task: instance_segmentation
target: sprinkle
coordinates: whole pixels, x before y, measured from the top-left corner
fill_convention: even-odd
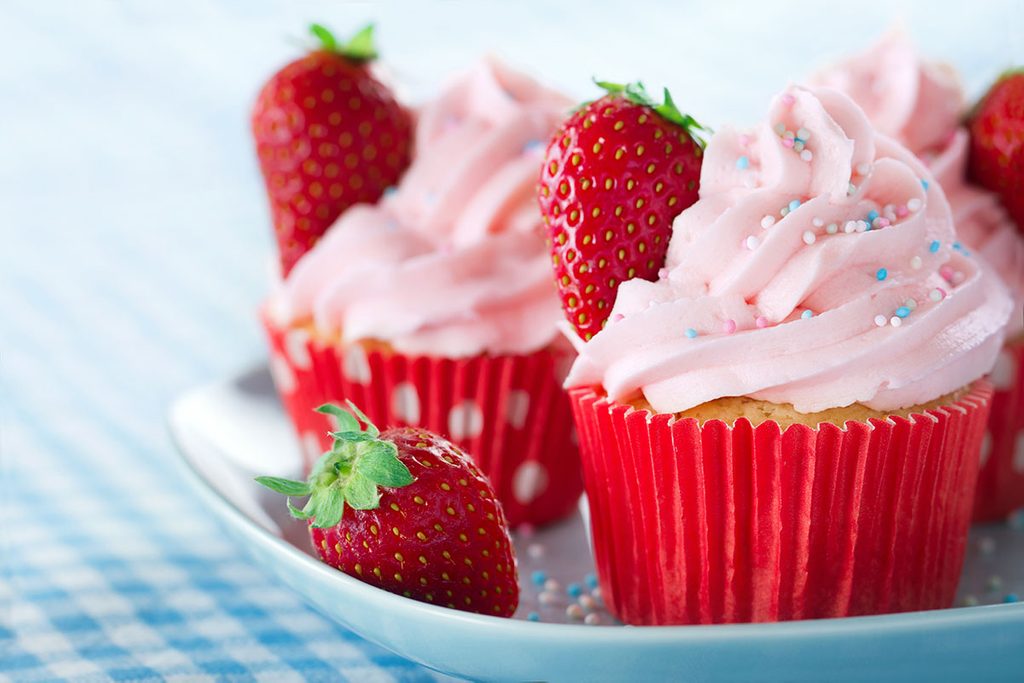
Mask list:
[[[863,163],[857,165],[856,169],[856,173],[861,176],[865,176],[868,175],[871,169],[870,164],[865,162],[861,162]]]
[[[787,147],[788,148],[792,148],[794,145],[794,140],[790,138],[783,138],[782,141],[783,146]]]
[[[886,268],[879,268],[876,273],[876,277],[878,281],[883,281],[888,277],[888,272]]]
[[[723,322],[722,330],[727,334],[732,334],[736,331],[737,327],[736,321],[732,319],[728,319]]]
[[[921,184],[924,190],[927,191],[929,187],[929,182],[925,179],[921,178]]]
[[[892,316],[889,321],[890,325],[897,328],[902,325],[902,319],[896,316]]]
[[[802,127],[797,130],[796,135],[797,138],[805,142],[811,138],[811,132],[805,128]]]
[[[792,106],[795,102],[795,97],[789,93],[785,93],[780,99],[782,103],[787,106]]]
[[[939,241],[933,240],[929,246],[929,250],[932,254],[938,252],[941,245]]]
[[[786,130],[784,124],[780,122],[776,124],[773,128],[777,135],[782,136]]]
[[[620,321],[624,319],[624,315],[620,313],[616,313],[611,316],[611,322],[615,323]]]
[[[866,221],[862,220],[857,220],[857,232],[860,233],[870,230],[870,225]]]
[[[698,336],[698,332],[693,328],[687,328],[684,333],[687,338],[692,339],[696,338]]]
[[[954,270],[947,264],[945,264],[939,268],[939,274],[948,282],[952,282],[954,277]]]
[[[850,220],[845,223],[844,228],[844,232],[848,234],[854,233],[857,229],[857,221]]]
[[[895,310],[895,315],[900,318],[905,318],[910,315],[911,311],[907,306],[901,306]]]
[[[808,149],[803,149],[800,153],[800,157],[804,162],[810,162],[813,158],[813,153]]]
[[[830,223],[826,228],[826,234],[836,234],[838,231],[838,225],[835,223]]]
[[[665,279],[667,278],[669,274],[669,270],[668,269],[663,267],[664,268],[659,269],[658,274],[658,278],[661,279]]]
[[[526,539],[530,538],[534,535],[535,529],[533,525],[529,523],[524,523],[515,528],[516,534],[522,538]]]
[[[809,319],[813,316],[813,312],[811,310],[807,309],[801,313],[801,319],[805,319],[803,320]]]
[[[555,578],[550,578],[545,581],[544,586],[544,590],[551,592],[556,592],[561,589],[561,585]]]
[[[597,625],[601,623],[600,616],[596,613],[588,613],[584,619],[584,623],[588,625]]]
[[[907,216],[910,212],[907,206],[902,205],[896,208],[895,213],[898,218],[903,218]]]
[[[934,288],[929,293],[929,299],[933,302],[939,302],[943,300],[946,296],[944,291],[940,288]]]
[[[540,615],[536,611],[532,611],[527,614],[527,620],[534,622],[540,622]]]
[[[814,244],[816,240],[816,236],[814,232],[808,230],[803,233],[802,238],[804,243],[808,245]]]
[[[812,225],[815,227],[820,228],[824,226],[824,220],[818,217],[816,217],[812,219]]]
[[[579,599],[579,603],[584,609],[589,610],[593,610],[598,607],[598,603],[596,599],[590,595],[582,595]]]
[[[868,222],[872,222],[879,217],[879,213],[875,210],[872,210],[868,212],[867,217]]]
[[[884,327],[888,321],[884,315],[876,315],[874,319],[875,325],[879,327]]]
[[[567,594],[571,597],[577,598],[581,595],[583,590],[581,584],[573,582],[568,585],[566,589]]]
[[[910,264],[913,269],[920,269],[922,266],[922,260],[920,256],[915,256],[911,258]]]
[[[1015,603],[1019,601],[1017,594],[1013,593],[1007,593],[1003,600],[1004,603]]]
[[[920,199],[915,197],[908,200],[906,207],[909,212],[915,212],[921,209],[922,203]]]
[[[740,170],[745,170],[749,168],[749,160],[747,156],[740,156],[736,162],[736,168]]]
[[[566,616],[571,619],[578,620],[582,619],[584,616],[584,609],[578,604],[570,604],[566,609]]]
[[[784,207],[780,210],[780,214],[783,218],[784,217],[789,214],[789,209],[788,207]]]
[[[545,548],[542,544],[536,543],[531,543],[527,549],[527,553],[531,559],[539,559],[543,557],[545,553]]]
[[[801,201],[798,199],[794,199],[789,202],[788,207],[791,212],[797,209],[801,205]]]
[[[560,599],[557,594],[552,592],[544,591],[539,594],[538,599],[541,605],[548,606],[556,604]]]
[[[804,151],[805,147],[804,142],[798,138],[795,138],[793,147],[794,151],[799,152]]]
[[[755,323],[758,328],[766,328],[769,324],[768,319],[763,316],[756,316]]]
[[[879,217],[874,221],[875,227],[882,228],[889,227],[891,224],[891,219],[884,217]]]
[[[760,241],[758,237],[754,235],[751,235],[746,238],[744,243],[746,248],[749,250],[754,250],[760,245]]]
[[[587,573],[584,577],[584,583],[592,590],[598,587],[598,579],[594,573]]]
[[[763,229],[768,229],[774,225],[776,221],[775,217],[771,215],[766,215],[761,219],[760,224]]]
[[[908,308],[911,312],[917,309],[918,304],[916,300],[912,298],[908,298],[904,303],[904,307]]]
[[[531,575],[531,582],[535,585],[539,586],[543,586],[547,579],[547,576],[545,572],[541,570],[535,570]]]

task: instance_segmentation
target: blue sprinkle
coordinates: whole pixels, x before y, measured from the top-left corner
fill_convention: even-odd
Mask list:
[[[1019,601],[1018,595],[1014,593],[1008,593],[1003,600],[1004,603],[1015,603]]]
[[[807,309],[808,310],[804,310],[801,314],[801,318],[806,320],[807,319],[811,319],[809,318],[813,317],[813,313],[811,310]]]
[[[867,215],[867,221],[870,223],[879,217],[879,213],[875,210],[870,210]]]
[[[924,190],[927,191],[929,187],[929,184],[927,180],[922,178],[921,180],[921,184]]]
[[[941,245],[939,241],[933,240],[929,246],[929,250],[931,253],[935,253],[939,251]]]
[[[747,156],[740,156],[736,162],[736,168],[740,170],[746,170],[749,166],[749,160]]]
[[[567,587],[567,594],[571,597],[575,598],[579,597],[582,593],[582,586],[578,583],[570,583]]]
[[[692,339],[696,338],[698,336],[698,332],[693,328],[688,328],[684,331],[687,338]]]
[[[876,273],[876,277],[878,281],[884,281],[887,277],[888,273],[886,268],[880,268]]]
[[[589,573],[584,576],[584,581],[589,588],[592,589],[597,588],[598,584],[598,580],[595,574]]]
[[[540,616],[536,611],[532,611],[527,614],[527,620],[534,622],[540,622]]]
[[[789,203],[788,207],[790,211],[793,211],[801,205],[801,201],[798,199],[794,199]]]
[[[895,315],[900,318],[905,318],[910,315],[911,312],[909,308],[905,306],[898,307],[895,312]]]
[[[541,570],[536,570],[531,574],[531,579],[532,583],[538,586],[542,586],[546,582],[547,576],[545,572]]]

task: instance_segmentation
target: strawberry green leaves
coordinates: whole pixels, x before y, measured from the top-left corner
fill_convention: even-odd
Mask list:
[[[413,483],[414,479],[407,466],[399,460],[397,447],[393,442],[379,439],[380,431],[355,405],[349,402],[350,412],[331,404],[320,406],[316,411],[334,417],[339,427],[338,431],[330,432],[333,442],[331,449],[322,455],[313,468],[306,483],[275,477],[257,477],[256,481],[269,489],[287,496],[310,496],[302,509],[295,508],[289,498],[288,507],[292,515],[301,519],[312,519],[314,528],[331,528],[340,522],[346,505],[355,510],[371,510],[379,507],[381,495],[378,487],[399,488]]]
[[[329,52],[336,52],[356,62],[370,61],[377,58],[378,54],[373,43],[374,24],[369,24],[359,31],[346,43],[339,43],[331,31],[322,25],[314,23],[309,28],[311,34],[318,39],[322,48]]]
[[[641,81],[637,81],[626,84],[620,84],[595,80],[595,84],[611,94],[622,94],[630,101],[636,104],[648,107],[665,119],[682,127],[703,147],[706,143],[705,136],[713,132],[708,128],[701,125],[692,116],[683,113],[679,110],[667,88],[663,88],[663,100],[660,104],[649,94]]]

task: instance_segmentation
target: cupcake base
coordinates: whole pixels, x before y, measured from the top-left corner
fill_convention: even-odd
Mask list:
[[[731,426],[720,420],[680,419],[613,402],[591,389],[576,389],[570,394],[578,427],[590,510],[594,552],[603,595],[611,611],[624,622],[637,625],[701,624],[822,618],[939,608],[951,606],[961,569],[977,473],[978,454],[991,399],[991,386],[979,381],[952,404],[913,415],[847,423],[845,429],[826,423],[813,428],[799,423],[782,430],[774,421],[754,426],[744,417]]]
[[[307,471],[330,443],[331,419],[313,410],[322,403],[352,401],[380,427],[420,426],[449,438],[471,456],[494,486],[510,525],[545,524],[572,513],[583,489],[576,435],[567,394],[560,383],[572,360],[572,351],[553,347],[523,356],[476,356],[463,360],[403,355],[380,343],[330,344],[315,339],[306,328],[281,329],[264,319],[271,350],[271,368],[281,399],[297,430],[302,445]]]
[[[1001,521],[1024,505],[1024,338],[1018,338],[1004,347],[989,378],[994,387],[991,414],[981,450],[981,463],[974,509],[974,522]]]

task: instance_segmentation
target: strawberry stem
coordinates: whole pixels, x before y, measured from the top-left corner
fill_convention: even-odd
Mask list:
[[[301,482],[274,477],[257,477],[256,481],[265,487],[289,497],[288,508],[293,516],[300,519],[312,519],[314,528],[328,528],[340,523],[346,505],[357,510],[371,510],[380,506],[380,493],[377,487],[399,488],[411,484],[414,480],[406,465],[399,460],[397,447],[393,442],[379,438],[380,430],[350,401],[350,412],[335,405],[326,404],[317,408],[317,412],[332,415],[338,420],[339,430],[330,433],[333,440],[332,448],[324,453],[314,466],[306,482]],[[305,506],[300,509],[292,505],[290,496],[309,496]],[[367,426],[361,429],[360,421]]]
[[[378,54],[373,42],[374,24],[370,23],[359,31],[347,43],[339,43],[333,33],[322,25],[314,23],[309,28],[311,34],[319,40],[321,49],[339,54],[355,62],[366,62],[377,58]]]
[[[649,94],[641,81],[637,81],[626,84],[619,84],[595,79],[594,83],[610,94],[619,94],[636,104],[650,108],[663,118],[685,129],[689,135],[703,147],[706,143],[705,137],[712,133],[711,129],[700,124],[692,116],[683,113],[679,110],[667,88],[663,88],[663,99],[660,104]]]

